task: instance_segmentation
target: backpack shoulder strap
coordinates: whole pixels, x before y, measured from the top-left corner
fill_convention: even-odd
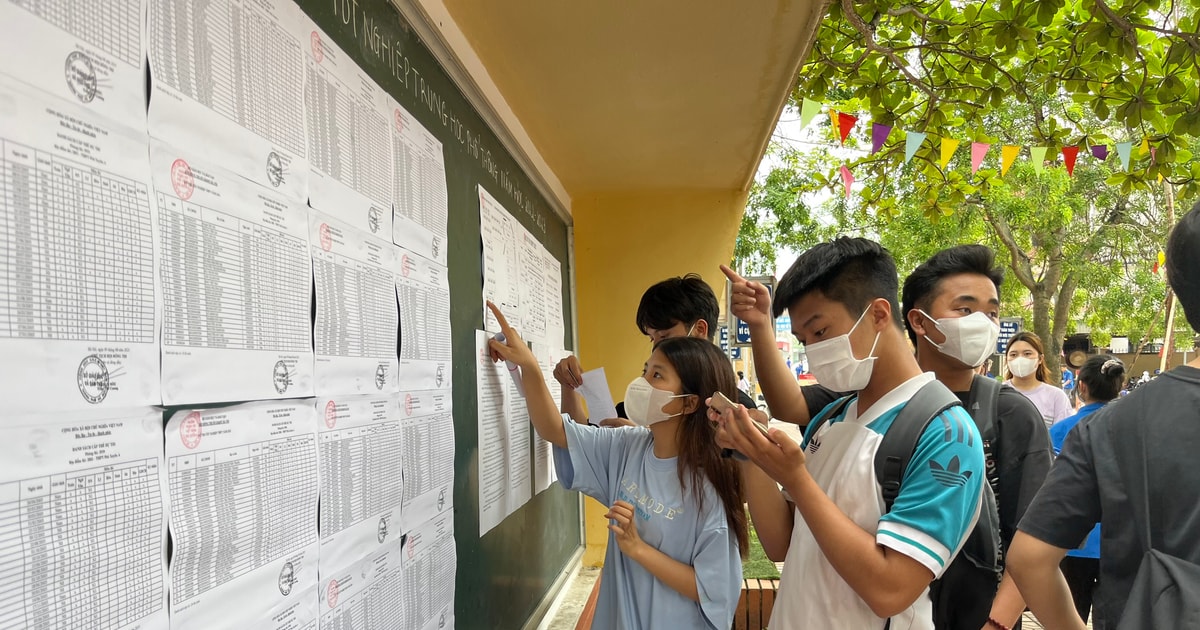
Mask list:
[[[811,421],[805,432],[804,437],[806,440],[811,436],[815,435],[820,428],[832,418],[837,417],[842,414],[847,406],[855,397],[854,395],[848,395],[838,399],[831,403],[815,417]]]
[[[994,440],[996,419],[998,415],[998,403],[1001,384],[995,380],[984,376],[976,375],[972,382],[967,405],[967,410],[974,420],[984,440],[989,441]]]
[[[967,403],[967,411],[972,417],[980,433],[985,456],[985,474],[987,483],[991,488],[998,506],[1000,495],[998,461],[995,453],[997,442],[997,426],[998,408],[1001,385],[998,381],[984,376],[976,375],[973,380]]]
[[[875,473],[880,484],[885,505],[885,513],[890,511],[899,492],[905,472],[917,445],[928,424],[941,413],[955,406],[961,406],[961,401],[939,381],[934,380],[922,386],[901,410],[895,420],[884,435],[874,460]]]

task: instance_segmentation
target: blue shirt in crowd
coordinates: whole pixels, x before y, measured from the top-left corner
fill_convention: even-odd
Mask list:
[[[1059,454],[1068,433],[1084,418],[1104,407],[1108,403],[1090,403],[1080,408],[1077,413],[1054,424],[1049,430],[1055,455]],[[1098,559],[1100,555],[1100,525],[1098,522],[1089,534],[1080,548],[1067,551],[1067,556]]]
[[[652,432],[637,427],[601,428],[578,424],[564,416],[568,449],[553,448],[558,481],[567,489],[578,490],[608,506],[621,499],[635,505],[637,533],[642,540],[670,557],[694,568],[701,603],[695,602],[666,585],[633,560],[624,555],[610,532],[593,628],[632,630],[658,628],[702,628],[726,630],[731,627],[741,588],[742,567],[735,533],[728,527],[724,505],[712,485],[706,481],[702,489],[703,505],[698,504],[694,493],[680,485],[676,458],[662,459],[654,456]]]

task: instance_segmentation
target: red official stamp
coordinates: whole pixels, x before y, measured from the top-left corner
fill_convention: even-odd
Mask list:
[[[329,252],[332,247],[332,238],[331,231],[328,225],[322,222],[319,229],[320,243],[323,250]]]
[[[412,265],[410,259],[407,254],[403,254],[401,261],[401,271],[403,276],[407,278],[411,274]]]
[[[312,31],[310,36],[313,59],[318,63],[322,62],[324,54],[323,45],[320,35],[317,31]]]
[[[180,426],[180,435],[183,445],[189,450],[197,447],[201,440],[202,433],[201,414],[198,412],[191,412],[185,417]]]
[[[397,131],[403,131],[404,127],[402,110],[396,109],[394,112],[394,121]]]
[[[192,196],[195,187],[193,174],[187,162],[182,159],[176,159],[171,166],[171,182],[174,190],[178,198],[186,201]]]
[[[325,423],[328,429],[332,429],[336,426],[337,416],[337,411],[335,402],[331,400],[327,402],[325,410]]]
[[[413,412],[413,398],[411,394],[406,394],[405,399],[404,407],[407,416],[411,416]]]
[[[327,589],[327,601],[330,608],[336,607],[339,595],[339,586],[336,579],[331,579]]]

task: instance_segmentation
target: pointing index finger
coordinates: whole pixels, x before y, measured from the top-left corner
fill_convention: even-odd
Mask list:
[[[736,283],[745,281],[745,279],[727,265],[720,265],[720,269],[724,274],[731,282]]]
[[[486,304],[493,314],[500,326],[502,331],[507,335],[511,328],[507,321],[496,305],[489,300]]]

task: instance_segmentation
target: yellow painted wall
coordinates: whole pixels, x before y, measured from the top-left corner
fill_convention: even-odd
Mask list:
[[[717,266],[730,261],[747,194],[730,191],[654,191],[576,195],[573,200],[577,313],[579,341],[578,355],[585,370],[604,366],[615,401],[621,400],[628,382],[639,375],[652,344],[636,329],[635,319],[637,306],[644,290],[659,280],[692,272],[701,274],[721,299],[725,281]],[[585,567],[602,565],[608,537],[606,507],[591,499],[585,501]]]

